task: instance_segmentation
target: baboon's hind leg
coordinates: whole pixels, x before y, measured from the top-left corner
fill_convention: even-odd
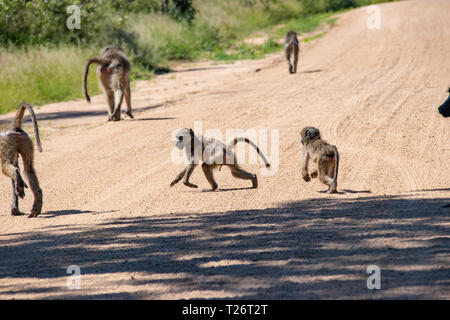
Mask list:
[[[25,175],[26,175],[30,185],[31,190],[34,196],[34,200],[32,208],[31,213],[28,217],[37,217],[41,213],[43,204],[43,195],[34,167],[33,162],[34,154],[32,142],[31,140],[27,140],[22,143],[19,151],[23,161]]]
[[[120,121],[121,119],[121,106],[123,102],[124,94],[123,90],[119,89],[115,91],[115,101],[117,101],[117,104],[114,109],[112,116],[111,116],[113,121]]]
[[[336,192],[336,190],[332,191],[332,188],[333,180],[329,175],[329,167],[328,160],[323,159],[319,159],[318,162],[318,170],[319,180],[323,183],[329,187],[328,193],[332,193]]]
[[[14,179],[11,179],[12,189],[12,194],[11,211],[11,215],[15,216],[16,215],[20,215],[19,204],[19,198],[16,192],[16,185]],[[16,159],[15,166],[16,167],[18,168],[18,164]]]
[[[209,164],[205,162],[202,165],[202,169],[206,178],[210,185],[211,185],[212,191],[216,190],[218,187],[213,175],[213,170],[216,165],[214,164]]]
[[[288,65],[289,71],[291,73],[292,73],[293,69],[291,62],[291,50],[289,47],[286,51],[286,57]]]
[[[7,176],[13,180],[14,186],[13,194],[13,199],[18,196],[20,198],[25,198],[25,188],[28,187],[23,180],[20,174],[20,171],[17,165],[17,155],[15,150],[9,149],[8,151],[4,151],[2,155],[2,172]]]
[[[252,180],[252,184],[253,188],[257,188],[258,186],[258,182],[256,174],[253,174],[246,171],[241,168],[236,164],[229,165],[232,175],[237,178],[242,179],[248,180]]]
[[[132,115],[131,100],[131,93],[130,86],[129,81],[124,89],[125,99],[127,107],[127,113],[126,113],[130,118],[134,118],[133,113]]]

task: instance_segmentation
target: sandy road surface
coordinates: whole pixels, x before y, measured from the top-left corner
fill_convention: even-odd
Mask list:
[[[44,212],[38,219],[9,216],[10,184],[4,177],[0,184],[0,298],[146,298],[150,299],[225,298],[297,299],[312,298],[450,298],[450,211],[441,207],[450,201],[450,122],[440,117],[436,109],[446,96],[445,90],[450,81],[450,29],[448,25],[449,0],[422,0],[381,5],[381,30],[366,29],[367,12],[364,7],[344,14],[326,36],[302,46],[299,73],[289,76],[282,52],[261,60],[214,65],[209,62],[184,65],[176,72],[136,84],[132,97],[136,119],[107,124],[103,96],[94,97],[91,107],[83,101],[59,103],[37,108],[45,152],[36,156],[36,165],[45,197]],[[194,121],[201,121],[203,129],[248,129],[279,130],[279,166],[275,175],[259,175],[260,188],[253,190],[248,182],[233,179],[226,168],[216,173],[220,189],[215,192],[200,192],[209,186],[198,169],[191,179],[201,187],[195,190],[179,185],[169,189],[169,183],[182,167],[171,162],[171,132],[177,128],[194,126]],[[327,140],[338,146],[341,156],[339,195],[327,195],[318,180],[306,184],[300,177],[300,154],[299,131],[306,125],[318,126]],[[382,269],[382,290],[369,291],[366,287],[366,267],[375,264]],[[82,275],[80,290],[68,290],[66,268],[71,265],[80,266]],[[20,207],[29,213],[32,198],[30,192]],[[259,172],[259,165],[245,165],[251,172]],[[11,119],[11,113],[0,118]]]

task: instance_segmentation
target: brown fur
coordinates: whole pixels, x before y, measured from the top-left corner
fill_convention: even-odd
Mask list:
[[[319,177],[320,181],[329,187],[328,193],[337,193],[337,180],[339,161],[339,154],[336,147],[321,139],[320,132],[317,128],[311,127],[305,127],[301,132],[301,143],[303,144],[302,169],[302,176],[305,181],[308,182],[313,178]],[[311,160],[318,165],[318,169],[309,174],[308,169],[308,162]]]
[[[119,47],[112,45],[108,45],[100,51],[100,58],[92,58],[87,60],[83,80],[83,91],[87,102],[90,103],[90,98],[87,89],[87,80],[89,68],[92,63],[98,64],[97,73],[100,84],[106,97],[109,108],[108,112],[109,114],[108,121],[121,121],[121,107],[124,96],[127,106],[127,114],[130,118],[134,118],[132,114],[131,101],[131,94],[129,76],[131,69],[131,65],[127,56],[123,53]],[[115,94],[119,95],[117,101],[116,100]]]
[[[299,42],[297,38],[297,33],[292,30],[287,33],[285,40],[285,53],[288,64],[290,74],[296,73],[297,69],[299,53],[300,48],[299,47]],[[291,58],[292,54],[294,59],[293,64],[291,62]]]
[[[34,196],[34,202],[29,217],[36,217],[42,212],[43,196],[33,164],[34,158],[34,152],[33,143],[27,133],[21,129],[25,108],[30,112],[34,128],[35,135],[39,151],[42,152],[38,128],[36,118],[32,108],[29,104],[23,102],[18,109],[15,117],[9,125],[0,127],[0,153],[2,172],[12,180],[12,194],[11,215],[19,215],[20,213],[18,206],[19,202],[18,198],[24,198],[25,194],[24,189],[28,187],[23,180],[20,174],[18,163],[19,154],[23,161],[24,171],[27,177]]]
[[[211,184],[212,191],[216,190],[218,186],[213,175],[213,169],[223,166],[228,166],[233,176],[240,179],[251,180],[253,188],[258,188],[258,183],[257,176],[244,170],[237,165],[237,160],[232,150],[238,142],[245,142],[254,147],[263,160],[268,169],[270,165],[265,157],[256,145],[250,139],[239,137],[230,142],[227,146],[218,140],[209,138],[202,136],[197,137],[194,133],[192,129],[185,129],[178,130],[176,137],[176,147],[180,149],[185,149],[186,155],[189,161],[187,167],[177,175],[175,179],[171,182],[170,186],[173,186],[184,178],[183,182],[186,186],[197,189],[197,185],[190,183],[189,180],[192,173],[201,160],[202,162],[202,169],[207,180]]]

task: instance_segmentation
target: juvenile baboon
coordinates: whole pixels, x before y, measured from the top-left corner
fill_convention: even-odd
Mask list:
[[[189,163],[185,169],[177,175],[170,185],[172,186],[179,182],[184,177],[183,184],[192,188],[197,188],[197,185],[190,183],[189,180],[192,173],[200,161],[203,161],[202,165],[202,169],[206,178],[212,187],[212,191],[216,190],[218,186],[213,176],[213,169],[223,165],[227,166],[231,169],[231,173],[234,177],[247,180],[251,180],[253,188],[258,188],[258,183],[257,176],[242,169],[237,163],[236,158],[233,152],[234,146],[239,142],[245,142],[255,148],[257,152],[265,163],[266,168],[271,167],[264,155],[252,141],[246,138],[238,137],[231,141],[227,146],[220,141],[202,136],[197,137],[192,129],[183,128],[176,133],[176,146],[179,150],[185,149],[186,155]]]
[[[291,74],[296,73],[297,69],[298,60],[299,52],[299,44],[297,36],[297,33],[292,30],[287,33],[285,40],[285,53],[289,68],[289,71]],[[293,64],[291,64],[291,55],[293,55],[294,59]]]
[[[133,118],[131,104],[131,96],[129,76],[131,70],[131,66],[129,60],[119,47],[113,45],[109,45],[102,49],[101,48],[100,58],[94,58],[88,59],[85,68],[83,83],[83,87],[84,95],[88,103],[90,103],[90,98],[87,89],[87,79],[90,65],[94,63],[98,64],[97,73],[99,81],[105,95],[109,108],[108,112],[109,114],[108,121],[120,121],[121,117],[121,107],[124,96],[127,106],[127,110],[126,114],[131,118]]]
[[[43,196],[33,164],[34,156],[33,142],[27,134],[21,127],[25,109],[29,110],[33,124],[38,150],[42,152],[41,143],[36,118],[33,110],[31,106],[24,101],[19,107],[11,124],[0,127],[0,155],[2,168],[2,172],[7,176],[11,178],[12,184],[12,194],[11,215],[20,215],[18,198],[24,198],[25,194],[24,189],[28,187],[23,180],[20,174],[18,163],[18,156],[20,155],[23,161],[24,170],[34,196],[34,202],[29,217],[36,217],[41,213],[43,202]]]
[[[336,147],[321,139],[320,132],[317,128],[311,127],[304,127],[301,132],[301,142],[303,146],[302,167],[302,174],[304,181],[309,182],[313,178],[319,177],[320,181],[329,187],[328,193],[337,193],[337,180],[339,161],[339,154]],[[308,172],[308,162],[311,160],[318,165],[318,169],[314,170],[310,175]]]
[[[440,114],[444,117],[450,117],[450,95],[449,96],[445,102],[438,108]],[[449,94],[450,94],[450,87],[448,90]]]

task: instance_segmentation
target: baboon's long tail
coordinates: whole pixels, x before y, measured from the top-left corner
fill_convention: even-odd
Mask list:
[[[91,102],[87,89],[87,79],[90,65],[93,63],[104,65],[106,65],[110,63],[110,61],[106,59],[98,58],[90,58],[92,59],[88,59],[86,63],[84,75],[83,80],[83,90],[86,101],[89,103]]]
[[[264,162],[265,163],[265,167],[268,168],[271,166],[267,159],[264,155],[260,150],[258,146],[249,139],[247,138],[241,137],[237,137],[227,145],[227,153],[229,153],[230,149],[235,147],[234,146],[239,142],[245,142],[252,146],[256,150],[258,154]]]
[[[337,181],[338,170],[339,162],[339,154],[337,149],[336,146],[333,146],[334,151],[335,155],[335,164],[333,180],[336,181]]]
[[[25,102],[22,102],[19,107],[16,113],[16,115],[11,124],[10,129],[14,130],[18,130],[21,129],[22,125],[23,118],[25,110],[26,109],[28,110],[31,116],[32,122],[33,124],[36,141],[38,148],[39,152],[42,152],[42,147],[40,139],[39,131],[35,114],[33,109],[32,106]]]

